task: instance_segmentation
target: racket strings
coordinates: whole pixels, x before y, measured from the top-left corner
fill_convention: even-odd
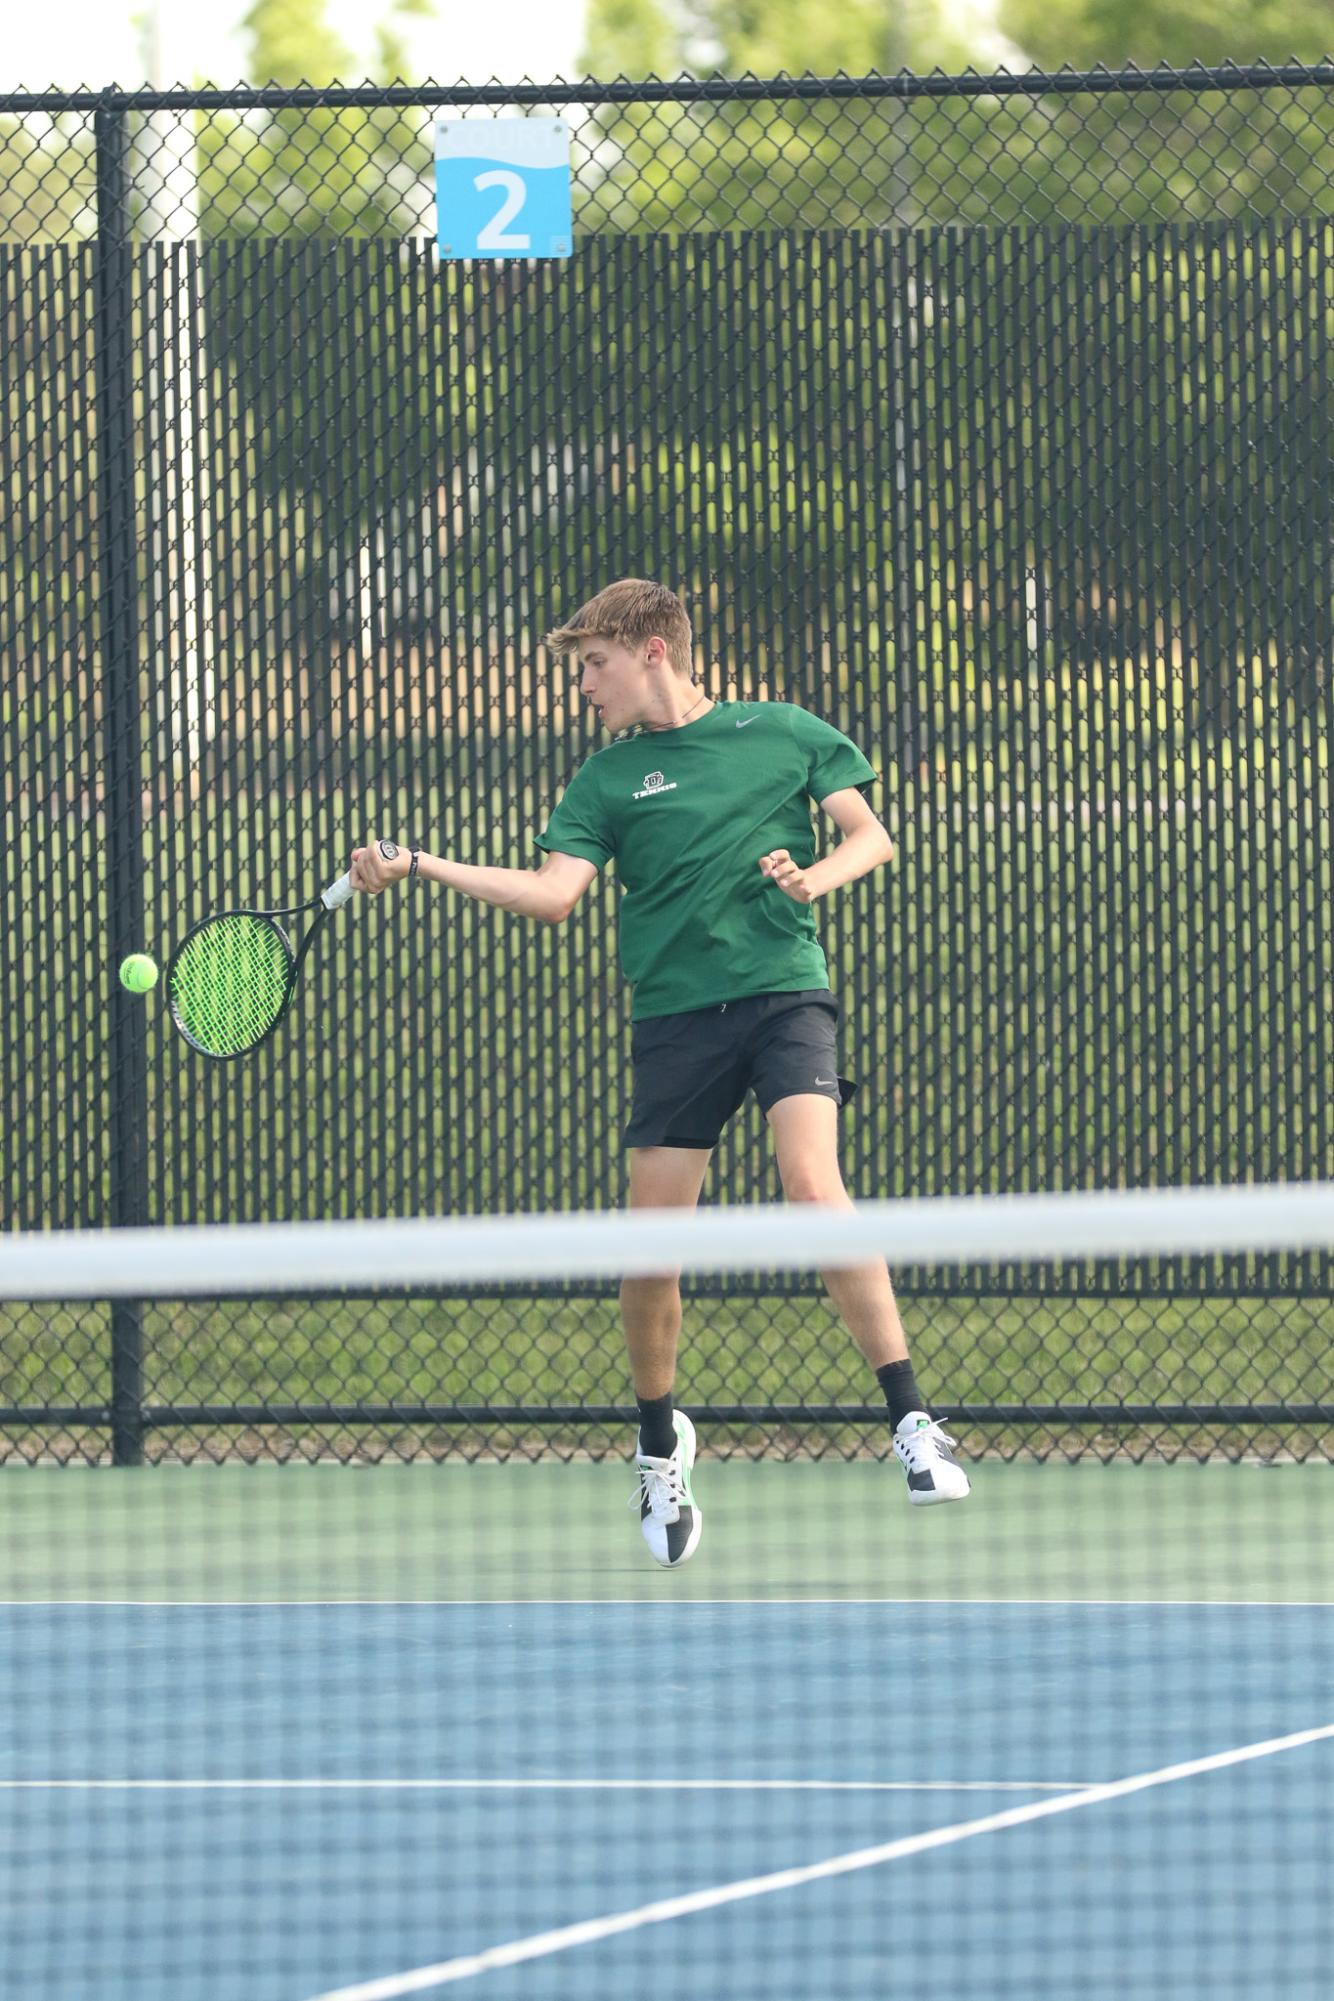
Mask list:
[[[271,919],[238,912],[212,919],[185,941],[171,968],[167,998],[178,1025],[199,1050],[218,1056],[236,1055],[262,1041],[284,1011],[294,968],[293,953],[284,932]]]

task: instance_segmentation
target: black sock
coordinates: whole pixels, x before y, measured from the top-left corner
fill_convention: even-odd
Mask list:
[[[915,1381],[911,1359],[884,1364],[874,1372],[881,1387],[889,1409],[892,1426],[896,1429],[901,1420],[911,1412],[925,1409]]]
[[[669,1392],[660,1398],[637,1397],[640,1420],[640,1451],[654,1458],[670,1458],[676,1448],[677,1440],[673,1422],[673,1394]]]

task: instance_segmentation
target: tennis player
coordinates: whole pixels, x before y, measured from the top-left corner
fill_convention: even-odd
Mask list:
[[[786,1199],[851,1209],[838,1164],[837,1115],[855,1087],[837,1069],[837,1008],[811,907],[818,899],[888,863],[893,843],[863,795],[877,775],[858,747],[825,721],[786,702],[715,702],[694,679],[691,625],[680,599],[664,585],[632,578],[608,586],[547,637],[548,647],[580,656],[580,690],[614,740],[580,766],[536,841],[546,858],[537,870],[469,866],[387,841],[354,851],[353,886],[372,895],[411,873],[514,913],[555,924],[567,920],[601,868],[614,860],[621,887],[619,953],[632,987],[633,1100],[627,1131],[630,1207],[695,1207],[720,1132],[752,1091],[769,1126]],[[641,1529],[653,1557],[666,1567],[685,1563],[699,1546],[703,1516],[693,1490],[696,1431],[672,1396],[682,1313],[678,1274],[624,1280],[619,1297],[640,1419],[636,1456]],[[878,1261],[821,1274],[830,1297],[882,1388],[911,1503],[932,1504],[965,1498],[970,1483],[917,1388],[887,1266]],[[839,831],[839,843],[817,861],[811,800]]]

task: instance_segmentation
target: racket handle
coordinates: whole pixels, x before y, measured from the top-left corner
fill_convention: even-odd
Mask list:
[[[331,911],[341,906],[353,893],[351,875],[348,871],[322,892],[320,899],[326,909]]]

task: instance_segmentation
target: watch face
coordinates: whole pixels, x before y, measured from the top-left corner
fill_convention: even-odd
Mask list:
[[[394,842],[382,839],[378,843],[379,850],[383,858],[388,861],[397,858],[399,850]]]

